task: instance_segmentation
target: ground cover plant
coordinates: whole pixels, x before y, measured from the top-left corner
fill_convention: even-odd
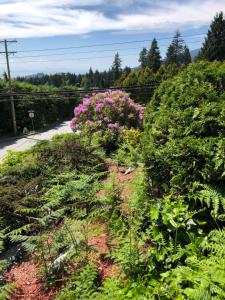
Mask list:
[[[1,187],[0,185],[1,210],[0,214],[1,220],[1,233],[2,251],[18,244],[22,245],[23,250],[30,255],[36,255],[35,259],[41,263],[46,280],[55,276],[48,265],[63,252],[72,244],[74,238],[70,234],[70,227],[76,227],[78,237],[80,231],[85,233],[84,225],[82,222],[83,215],[88,214],[92,209],[92,205],[95,201],[95,196],[97,180],[105,174],[106,169],[104,160],[100,157],[96,150],[86,146],[81,142],[76,134],[69,134],[61,136],[56,136],[51,142],[43,141],[36,145],[30,150],[26,152],[17,153],[11,152],[1,165],[0,173]],[[74,213],[78,217],[72,222],[64,222],[64,228],[61,233],[55,235],[47,231],[52,227],[61,222],[67,215],[71,217]],[[84,237],[76,238],[83,249]],[[52,240],[47,249],[45,244],[47,240]],[[76,248],[73,252],[72,249],[68,255],[74,255]],[[63,241],[61,236],[64,231],[64,236]],[[81,237],[85,234],[80,233]]]

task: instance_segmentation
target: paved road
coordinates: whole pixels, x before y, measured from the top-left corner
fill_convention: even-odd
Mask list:
[[[48,140],[52,138],[55,134],[60,134],[72,132],[69,125],[69,121],[62,123],[51,129],[45,132],[32,135],[29,136],[25,138],[24,137],[17,139],[13,140],[13,139],[3,142],[0,142],[0,163],[7,154],[7,150],[11,149],[12,150],[17,151],[21,151],[26,150],[33,146],[38,140]]]

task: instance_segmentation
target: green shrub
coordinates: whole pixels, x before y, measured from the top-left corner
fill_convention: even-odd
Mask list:
[[[145,218],[145,223],[150,222],[147,231],[151,244],[148,254],[148,268],[149,266],[147,289],[153,299],[224,299],[224,267],[219,264],[224,261],[225,257],[221,244],[224,238],[225,192],[224,188],[225,176],[225,64],[217,62],[198,62],[191,65],[172,80],[168,80],[162,83],[155,93],[147,108],[145,117],[144,148],[144,154],[150,203],[150,218]]]
[[[126,129],[122,130],[121,135],[121,141],[118,149],[114,155],[114,159],[119,163],[124,163],[129,166],[141,161],[142,159],[142,141],[143,133],[138,129],[133,129],[135,128],[131,129]]]
[[[35,145],[30,151],[24,152],[10,152],[8,157],[5,158],[2,165],[0,165],[0,218],[3,218],[3,222],[5,227],[9,226],[9,230],[17,228],[29,222],[30,218],[29,214],[31,213],[32,217],[37,217],[41,205],[47,205],[46,201],[50,204],[52,200],[55,206],[55,210],[61,208],[63,204],[69,204],[74,195],[70,193],[74,190],[71,186],[84,174],[91,177],[82,179],[82,184],[87,181],[87,189],[90,194],[91,188],[91,184],[95,179],[95,174],[100,174],[106,170],[106,166],[104,161],[95,150],[87,146],[78,139],[76,134],[58,135],[50,141],[43,141]],[[17,212],[23,207],[23,212]],[[42,196],[46,194],[51,197]],[[44,214],[48,211],[44,210]],[[56,178],[59,174],[59,179]],[[73,184],[70,183],[71,179]]]
[[[152,190],[156,190],[160,193],[164,192],[166,186],[171,187],[175,189],[184,191],[192,185],[195,180],[203,183],[224,182],[224,172],[225,160],[224,160],[225,148],[225,65],[217,62],[212,63],[200,62],[191,65],[185,70],[171,80],[167,80],[160,85],[147,109],[145,119],[145,148],[144,155]]]

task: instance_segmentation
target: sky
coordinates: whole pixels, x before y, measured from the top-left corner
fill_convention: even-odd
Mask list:
[[[40,72],[49,73],[64,72],[85,73],[90,67],[101,71],[107,69],[111,66],[115,53],[119,51],[123,66],[127,65],[133,67],[137,66],[139,53],[143,47],[150,47],[151,41],[155,36],[158,41],[162,56],[165,56],[166,50],[176,30],[180,30],[185,41],[191,50],[201,47],[202,42],[210,24],[216,13],[225,10],[225,0],[159,0],[155,1],[151,0],[0,0],[0,39],[16,39],[18,43],[9,43],[9,50],[18,52],[10,57],[10,61],[12,76],[21,76]],[[5,71],[5,58],[1,53],[0,62],[0,75]],[[0,44],[0,51],[3,51],[3,44]]]

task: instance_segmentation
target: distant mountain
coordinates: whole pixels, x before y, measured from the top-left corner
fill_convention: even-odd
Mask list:
[[[42,78],[46,75],[43,73],[38,73],[34,74],[25,76],[26,79],[33,78]]]
[[[199,49],[195,49],[191,51],[190,52],[192,60],[194,60],[197,56],[200,50],[200,47]]]

